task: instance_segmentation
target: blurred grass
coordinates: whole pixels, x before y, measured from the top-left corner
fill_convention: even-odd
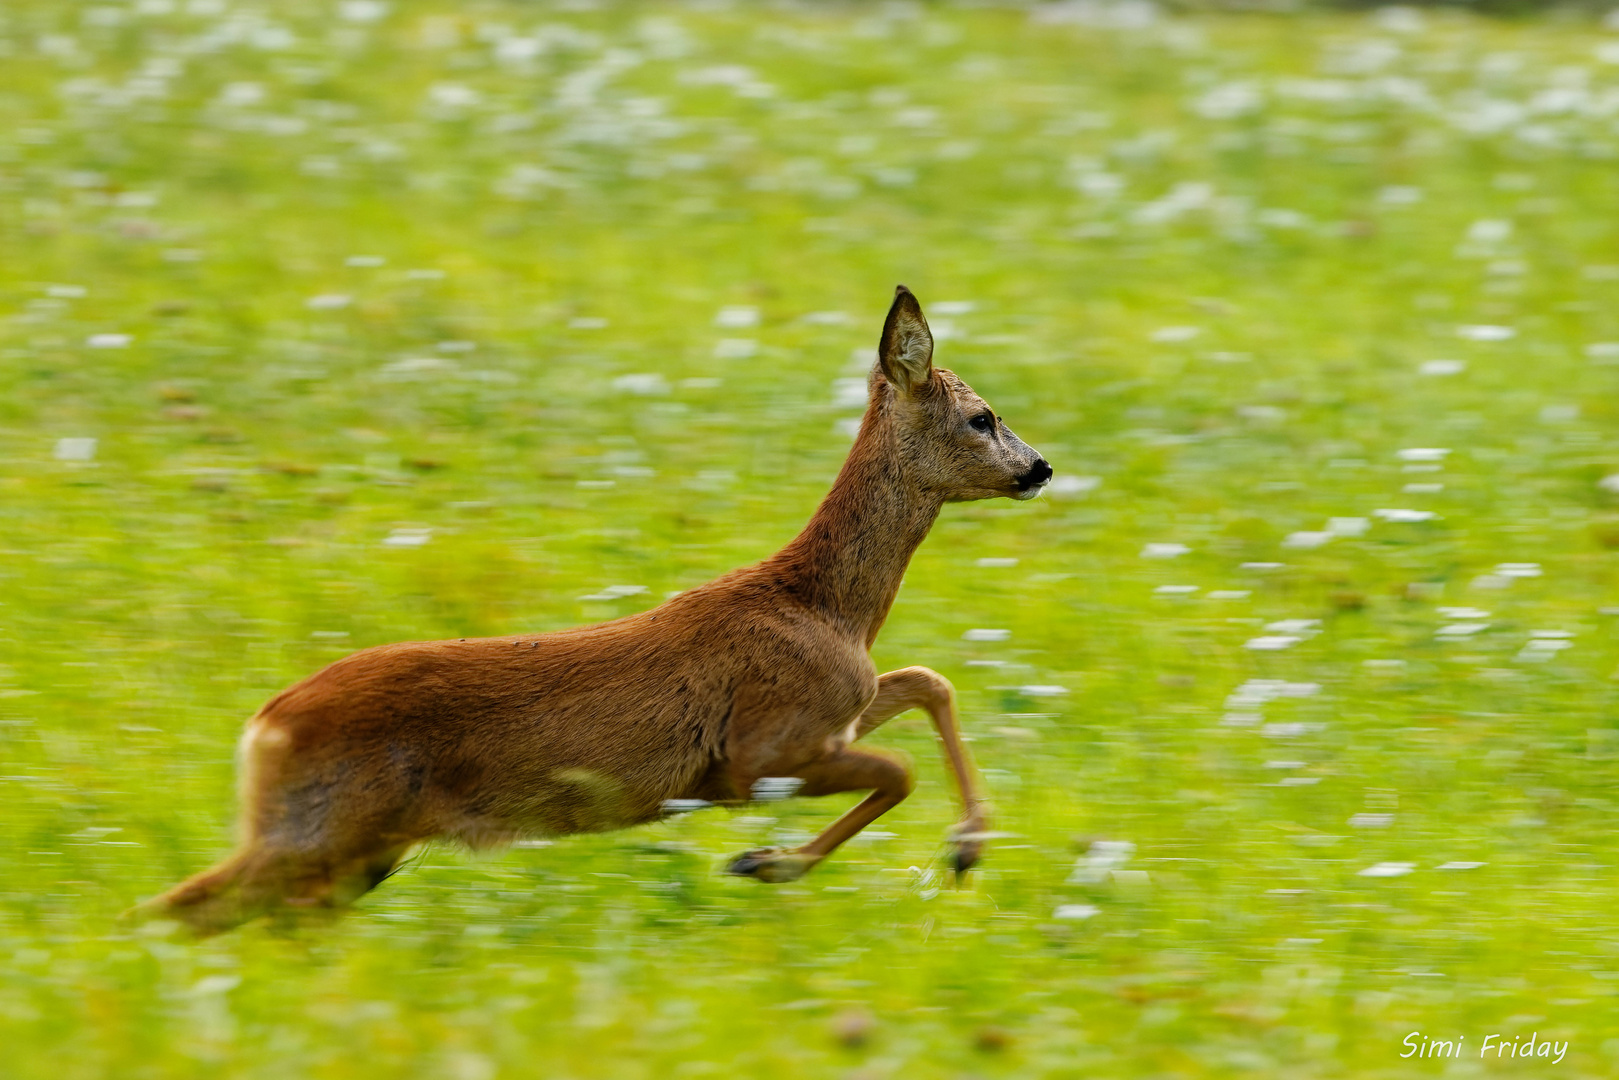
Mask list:
[[[1495,23],[1457,13],[1139,18],[1140,6],[1080,3],[1043,9],[290,2],[256,8],[206,0],[87,4],[13,0],[0,16],[0,887],[0,1027],[16,1077],[1285,1076],[1430,1076],[1441,1064],[1400,1060],[1404,1035],[1566,1039],[1558,1076],[1610,1076],[1616,1064],[1614,647],[1618,366],[1619,38],[1571,21]],[[847,800],[805,800],[479,857],[433,848],[332,928],[281,936],[259,927],[195,946],[120,928],[116,912],[213,860],[230,842],[234,742],[242,719],[277,689],[352,649],[386,641],[549,629],[628,612],[775,549],[807,518],[848,447],[834,380],[862,376],[895,281],[929,305],[940,351],[1069,481],[1040,503],[951,506],[918,556],[876,651],[880,668],[928,663],[953,679],[1007,839],[963,890],[942,889],[941,835],[956,813],[930,734],[911,716],[875,736],[918,762],[918,794],[802,883],[771,889],[717,875],[725,854],[820,828]],[[1124,874],[1070,875],[1095,838],[1134,843]],[[1283,542],[1334,517],[1372,518],[1366,531],[1301,548]],[[1318,686],[1255,707],[1252,678]],[[612,584],[648,590],[614,602],[579,600]],[[1430,521],[1375,520],[1377,509],[1431,510]],[[1304,639],[1277,652],[1243,647],[1278,633]],[[1007,642],[965,642],[970,628],[1010,629]],[[1185,544],[1179,558],[1142,558],[1146,544]],[[1448,448],[1443,461],[1400,459],[1406,448]],[[1502,578],[1501,563],[1537,563],[1539,576]],[[58,439],[97,439],[92,461]]]

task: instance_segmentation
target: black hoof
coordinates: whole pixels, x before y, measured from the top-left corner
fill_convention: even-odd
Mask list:
[[[794,881],[801,877],[820,861],[820,857],[791,849],[769,848],[746,852],[731,861],[726,872],[732,875],[747,876],[766,883],[777,884]]]
[[[977,865],[980,860],[982,848],[977,844],[964,844],[957,847],[952,856],[952,864],[958,878]]]
[[[725,869],[726,874],[740,876],[754,876],[761,866],[765,865],[776,853],[774,849],[757,849],[740,854],[732,859]]]

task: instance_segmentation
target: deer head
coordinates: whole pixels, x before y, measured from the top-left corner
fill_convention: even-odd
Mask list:
[[[871,381],[871,409],[882,415],[892,427],[907,480],[944,501],[966,501],[1000,497],[1030,499],[1038,495],[1054,473],[1049,463],[1015,434],[974,390],[949,370],[932,366],[933,338],[916,297],[901,284],[887,316]]]

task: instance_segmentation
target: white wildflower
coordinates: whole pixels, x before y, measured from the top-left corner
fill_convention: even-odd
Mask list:
[[[383,546],[402,548],[423,546],[430,540],[433,530],[429,528],[401,528],[394,530],[386,537],[382,541]]]
[[[724,328],[746,328],[758,325],[760,318],[759,308],[748,306],[727,306],[721,308],[714,318],[714,326]]]
[[[1415,864],[1407,862],[1381,862],[1365,868],[1358,872],[1359,876],[1378,878],[1396,877],[1408,874],[1415,869]]]
[[[55,442],[53,455],[56,460],[68,462],[85,462],[94,460],[99,440],[93,437],[62,437]]]
[[[626,393],[644,396],[664,395],[670,392],[669,384],[663,375],[658,373],[635,373],[615,377],[612,382],[613,389]]]

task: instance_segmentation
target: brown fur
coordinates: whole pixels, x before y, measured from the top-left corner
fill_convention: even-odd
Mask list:
[[[801,534],[773,557],[678,595],[649,612],[551,634],[383,645],[344,658],[275,696],[250,721],[242,740],[241,844],[232,857],[137,909],[180,919],[207,933],[280,908],[343,905],[384,879],[411,844],[443,835],[480,848],[525,835],[558,835],[620,828],[658,819],[666,799],[746,801],[761,777],[797,777],[806,796],[865,789],[873,793],[812,841],[796,849],[749,852],[729,868],[768,881],[792,880],[910,793],[909,769],[887,755],[850,745],[887,719],[912,707],[928,711],[943,742],[966,808],[956,839],[959,870],[976,861],[988,820],[972,766],[957,732],[950,684],[926,668],[908,668],[879,677],[868,653],[890,607],[909,559],[946,501],[1035,494],[1051,474],[1047,463],[1006,429],[963,381],[931,364],[932,340],[915,297],[900,286],[885,326],[862,428],[833,488]]]

